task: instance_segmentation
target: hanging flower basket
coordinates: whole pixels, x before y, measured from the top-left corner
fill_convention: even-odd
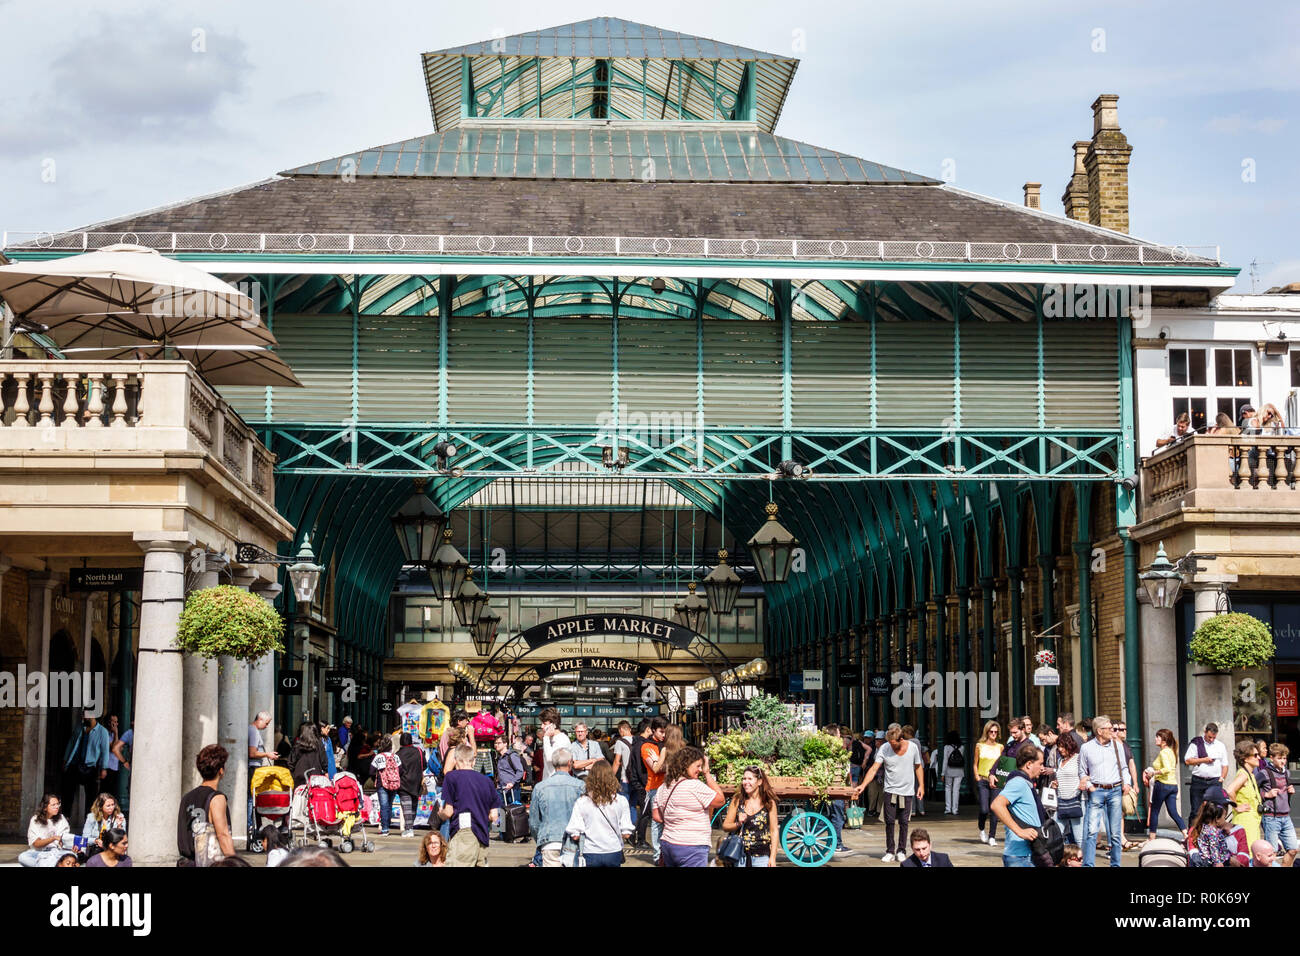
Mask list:
[[[1038,666],[1043,667],[1055,667],[1056,663],[1056,657],[1053,651],[1047,650],[1040,650],[1035,655],[1035,661]]]
[[[226,656],[245,661],[258,660],[273,651],[282,651],[283,620],[278,612],[264,600],[241,588],[223,585],[191,592],[178,621],[176,645],[186,652],[209,659]]]
[[[1189,657],[1196,662],[1225,672],[1237,668],[1255,668],[1267,663],[1276,655],[1276,646],[1269,626],[1249,614],[1235,612],[1210,617],[1198,627],[1188,647]]]

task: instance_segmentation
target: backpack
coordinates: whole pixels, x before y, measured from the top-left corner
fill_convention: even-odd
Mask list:
[[[633,790],[644,790],[648,777],[644,760],[641,755],[641,747],[650,741],[646,738],[635,737],[631,746],[632,758],[628,761],[627,776],[629,788]]]
[[[400,761],[396,759],[396,755],[391,753],[378,755],[375,759],[383,761],[379,770],[379,783],[383,789],[391,791],[400,789]]]
[[[443,765],[442,758],[437,747],[433,747],[429,751],[426,762],[426,774],[438,777],[442,777]]]
[[[960,744],[953,747],[948,757],[947,766],[948,769],[963,769],[965,766],[965,761]]]

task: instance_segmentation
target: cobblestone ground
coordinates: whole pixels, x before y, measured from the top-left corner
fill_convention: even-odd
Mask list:
[[[964,808],[958,817],[945,816],[933,805],[926,816],[913,816],[911,828],[923,827],[930,833],[934,849],[950,854],[954,866],[980,866],[1001,867],[1002,830],[999,826],[998,847],[990,847],[980,842],[976,828],[977,816],[974,810]],[[884,830],[882,822],[869,818],[862,829],[844,831],[845,845],[855,852],[837,858],[827,865],[834,867],[892,867],[898,864],[880,861],[885,849]],[[378,866],[399,867],[413,865],[418,852],[419,839],[425,831],[417,830],[417,838],[404,838],[395,834],[381,839],[373,829],[368,832],[376,847],[373,853],[355,852],[345,857],[350,865],[368,867]],[[490,866],[524,866],[533,857],[533,842],[507,844],[494,837],[488,856]],[[0,843],[0,864],[14,864],[24,846],[14,842]],[[627,853],[627,866],[652,866],[650,851],[635,850]],[[1137,851],[1122,854],[1123,867],[1137,866]],[[778,866],[793,866],[782,855],[778,850]],[[250,863],[261,866],[261,858],[247,853]],[[1129,834],[1130,841],[1143,839],[1141,835]],[[1171,831],[1162,831],[1162,836],[1177,836]],[[1104,861],[1105,855],[1099,851],[1099,862]]]

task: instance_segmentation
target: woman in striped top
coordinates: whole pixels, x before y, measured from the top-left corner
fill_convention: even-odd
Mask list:
[[[1079,789],[1079,771],[1078,746],[1073,736],[1069,733],[1063,733],[1057,737],[1057,763],[1053,785],[1057,788],[1058,804],[1057,817],[1061,825],[1066,843],[1078,843],[1073,830],[1073,819],[1083,819],[1081,814],[1074,816],[1068,815],[1075,809],[1082,810],[1082,799]]]

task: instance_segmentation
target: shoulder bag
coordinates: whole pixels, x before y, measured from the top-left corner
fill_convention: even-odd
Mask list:
[[[744,864],[746,855],[741,835],[742,823],[734,833],[725,834],[719,842],[716,853],[717,858],[726,865],[738,867]],[[743,803],[743,799],[737,806],[738,813]]]
[[[1127,793],[1122,793],[1122,811],[1124,816],[1131,816],[1137,813],[1137,797],[1135,783]],[[1121,790],[1123,790],[1123,780],[1126,770],[1126,765],[1118,748],[1118,740],[1112,736],[1112,746],[1116,756]]]

